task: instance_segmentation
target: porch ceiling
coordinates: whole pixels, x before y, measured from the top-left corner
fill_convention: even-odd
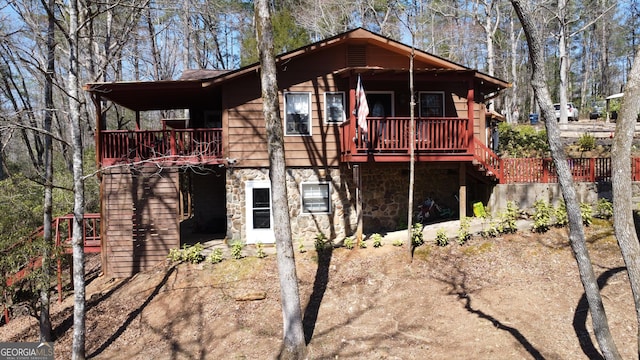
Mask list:
[[[203,88],[201,80],[181,80],[177,81],[133,82],[92,83],[85,85],[84,89],[94,95],[113,102],[135,111],[161,110],[168,109],[183,109],[201,106],[207,103],[207,99],[210,99],[212,90]]]

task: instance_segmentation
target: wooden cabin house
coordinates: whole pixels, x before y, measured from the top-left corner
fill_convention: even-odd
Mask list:
[[[289,203],[294,241],[322,234],[337,241],[355,234],[359,227],[366,233],[392,231],[407,223],[410,149],[415,148],[415,204],[429,197],[465,215],[472,200],[486,200],[498,174],[492,170],[498,159],[487,145],[491,140],[490,117],[485,104],[509,85],[504,81],[416,49],[413,63],[415,134],[410,136],[411,105],[410,80],[411,47],[360,28],[277,56],[281,116],[283,120]],[[239,240],[249,244],[273,242],[267,139],[261,101],[260,63],[229,71],[198,71],[185,73],[181,79],[169,81],[92,83],[85,86],[96,106],[96,154],[101,173],[101,206],[104,271],[112,276],[129,276],[165,260],[169,249],[180,247],[182,238],[191,233],[221,234],[228,242]],[[356,119],[356,87],[360,78],[370,110],[365,133]],[[135,112],[136,125],[126,129],[117,128],[111,109],[114,103]],[[160,119],[149,128],[141,128],[141,112],[177,110],[186,115]]]

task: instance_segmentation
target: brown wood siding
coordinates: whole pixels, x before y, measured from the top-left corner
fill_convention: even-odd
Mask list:
[[[178,171],[174,169],[166,169],[157,174],[154,168],[133,174],[125,170],[113,170],[105,172],[103,179],[105,191],[103,200],[106,223],[105,232],[106,255],[108,275],[115,277],[128,277],[137,272],[148,270],[164,261],[170,249],[180,247],[178,215]]]
[[[341,44],[321,52],[314,52],[310,55],[303,54],[277,64],[280,93],[280,112],[282,117],[284,113],[283,92],[311,92],[312,120],[311,136],[284,136],[287,166],[315,167],[338,166],[340,157],[340,127],[334,124],[324,124],[324,93],[330,91],[340,91],[345,93],[345,112],[349,112],[349,79],[343,74],[334,76],[333,71],[346,69],[348,60],[348,45]],[[223,126],[226,136],[224,145],[225,156],[237,160],[235,167],[267,167],[269,163],[266,133],[262,109],[259,72],[246,74],[224,84],[223,93],[223,108],[229,109],[223,113]],[[467,118],[466,105],[468,79],[459,77],[450,82],[445,75],[436,79],[431,75],[426,75],[416,81],[415,91],[445,91],[445,115]],[[400,74],[390,78],[386,76],[378,77],[363,75],[365,91],[394,91],[395,116],[409,116],[409,89],[407,77]],[[367,66],[409,69],[409,60],[406,54],[401,54],[367,44],[365,51]],[[417,62],[416,67],[428,68],[429,64]],[[478,133],[478,117],[474,121],[474,131]]]

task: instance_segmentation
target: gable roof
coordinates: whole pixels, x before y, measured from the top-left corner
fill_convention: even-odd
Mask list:
[[[187,108],[200,102],[204,104],[208,95],[214,89],[228,81],[247,74],[259,71],[260,63],[258,62],[232,71],[209,70],[185,71],[180,80],[91,83],[85,85],[84,89],[88,92],[98,94],[102,97],[136,111],[166,109],[169,104],[175,108]],[[406,55],[410,54],[412,50],[410,46],[361,28],[357,28],[280,55],[275,58],[277,63],[284,62],[303,55],[325,50],[331,47],[346,43],[356,45],[371,45],[396,53]],[[484,95],[493,94],[511,85],[502,80],[418,49],[414,49],[414,59],[427,67],[414,69],[416,73],[432,72],[443,73],[472,73],[477,87]],[[408,72],[408,68],[393,69],[368,66],[339,69],[335,69],[334,73],[339,74],[353,71],[357,73],[372,72]]]

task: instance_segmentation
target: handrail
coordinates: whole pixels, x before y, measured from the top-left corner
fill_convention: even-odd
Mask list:
[[[499,156],[496,154],[484,144],[474,137],[473,144],[474,158],[483,166],[489,171],[500,181],[503,177],[502,170],[502,162]]]

